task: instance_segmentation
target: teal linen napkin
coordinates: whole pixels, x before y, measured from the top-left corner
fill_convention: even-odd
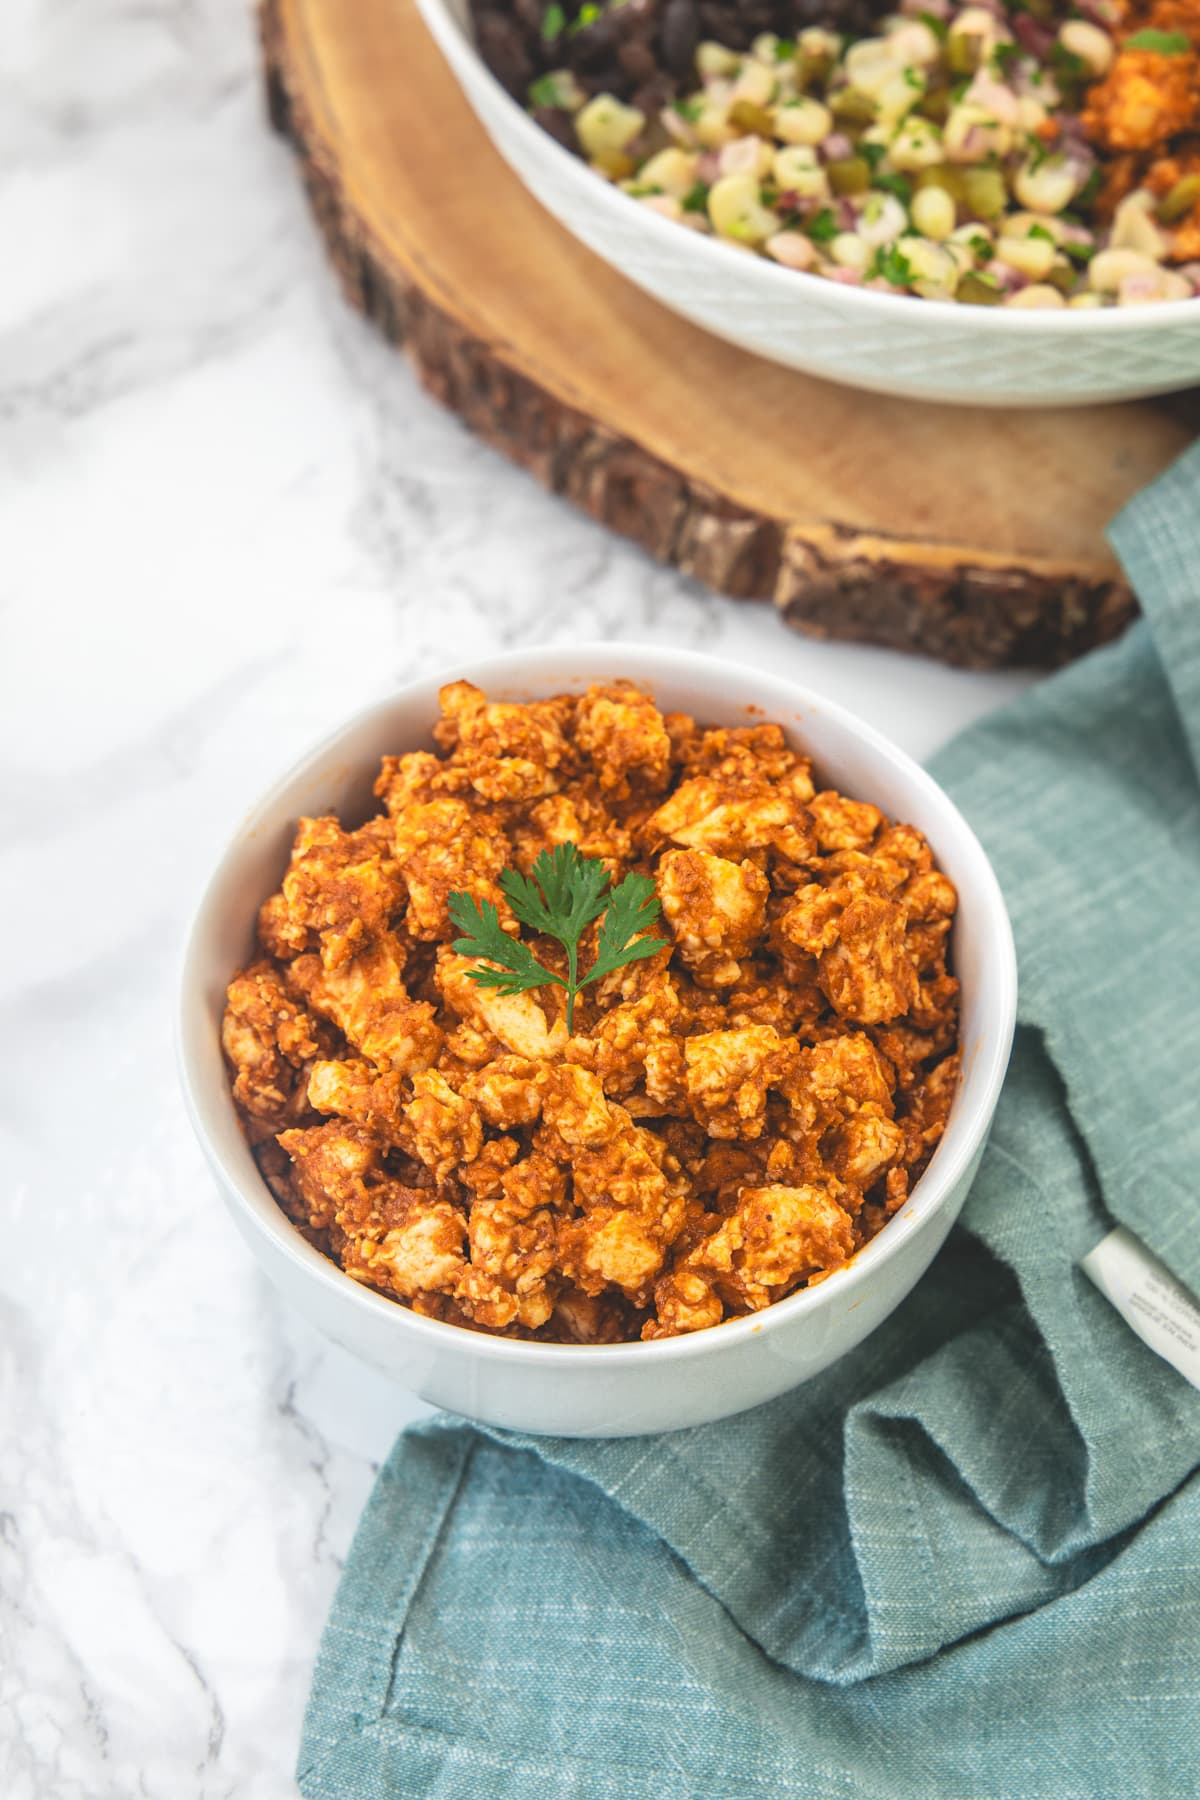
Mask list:
[[[1147,615],[1129,635],[965,733],[933,765],[987,845],[1013,913],[1022,981],[1018,1038],[990,1144],[958,1229],[916,1292],[871,1339],[820,1378],[749,1415],[660,1438],[593,1442],[537,1439],[441,1419],[401,1436],[360,1525],[320,1650],[299,1759],[300,1790],[312,1800],[786,1800],[1192,1800],[1200,1785],[1200,1394],[1135,1336],[1077,1266],[1116,1220],[1129,1226],[1194,1291],[1200,1283],[1200,448],[1128,508],[1111,534]]]

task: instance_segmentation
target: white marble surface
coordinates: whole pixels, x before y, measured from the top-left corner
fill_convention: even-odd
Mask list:
[[[266,780],[341,716],[406,677],[500,645],[600,636],[674,640],[794,671],[872,716],[919,754],[1019,686],[858,649],[812,646],[787,634],[768,611],[714,600],[600,533],[474,442],[418,392],[402,361],[343,308],[321,259],[288,153],[263,126],[250,16],[239,0],[6,0],[0,18],[0,780],[0,983],[5,1071],[0,1093],[0,1794],[7,1800],[176,1800],[287,1796],[312,1657],[345,1550],[375,1469],[415,1404],[320,1341],[267,1291],[216,1200],[177,1094],[170,1033],[177,954],[190,908],[221,840]]]

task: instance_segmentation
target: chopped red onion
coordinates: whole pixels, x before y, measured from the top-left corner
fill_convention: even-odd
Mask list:
[[[1005,292],[1014,292],[1028,284],[1027,279],[1017,269],[1000,259],[994,259],[987,266],[988,272],[995,280],[998,286]]]
[[[1048,54],[1055,41],[1055,35],[1053,31],[1040,24],[1028,14],[1020,13],[1011,20],[1011,27],[1016,40],[1026,52],[1040,60],[1044,59]]]
[[[1110,29],[1119,22],[1119,9],[1115,0],[1076,0],[1076,6],[1079,14],[1102,27]]]

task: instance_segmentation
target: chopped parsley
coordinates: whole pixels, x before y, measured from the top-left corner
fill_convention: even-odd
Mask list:
[[[566,20],[564,11],[561,5],[555,3],[548,6],[543,14],[540,29],[543,42],[551,42],[559,37],[565,28]]]
[[[778,63],[790,60],[795,56],[797,47],[794,40],[785,38],[778,38],[774,46],[774,58]]]
[[[1098,194],[1103,180],[1101,169],[1097,164],[1091,172],[1086,181],[1075,196],[1075,206],[1087,208],[1094,201]]]
[[[681,205],[684,212],[701,213],[706,212],[709,189],[708,185],[701,181],[697,180],[682,200]]]
[[[945,42],[948,37],[948,24],[929,12],[923,11],[917,15],[921,22],[925,24],[939,42]]]
[[[673,110],[686,121],[693,123],[699,119],[704,109],[704,101],[698,98],[681,98],[673,102]]]
[[[538,78],[529,85],[529,99],[534,106],[560,109],[565,105],[555,74],[546,74]]]
[[[1049,147],[1042,139],[1031,133],[1027,135],[1026,142],[1028,163],[1031,171],[1036,172],[1043,165],[1050,153]]]
[[[805,227],[806,232],[812,241],[820,244],[829,242],[839,234],[839,228],[833,210],[826,207],[818,211]]]
[[[881,277],[894,286],[907,287],[913,282],[914,275],[912,267],[907,257],[894,245],[884,245],[877,251],[871,274]]]
[[[592,0],[588,0],[580,9],[574,22],[570,28],[570,33],[573,34],[584,29],[595,22],[600,16],[602,8]]]
[[[1125,42],[1124,48],[1149,51],[1163,55],[1187,55],[1191,49],[1191,41],[1184,32],[1169,32],[1148,28],[1132,34]]]
[[[907,207],[911,204],[913,191],[910,179],[902,173],[881,172],[874,175],[874,187],[891,194]]]
[[[992,53],[992,61],[995,68],[1001,75],[1007,76],[1021,59],[1022,51],[1020,45],[1012,41],[1001,41],[996,44]]]
[[[1071,262],[1081,265],[1085,265],[1090,262],[1096,251],[1094,244],[1066,241],[1060,247],[1061,251]]]
[[[910,87],[920,92],[924,92],[925,82],[923,75],[913,65],[906,65],[903,70],[903,77],[906,84]]]
[[[980,233],[971,236],[968,243],[977,261],[985,264],[993,259],[995,255],[995,249],[992,243]]]
[[[1029,239],[1039,240],[1057,244],[1057,240],[1052,232],[1045,226],[1039,223],[1035,223],[1030,228],[1027,235]]]
[[[1049,61],[1064,104],[1070,109],[1079,105],[1084,90],[1093,79],[1089,64],[1075,53],[1067,49],[1059,42],[1055,42],[1049,53]]]

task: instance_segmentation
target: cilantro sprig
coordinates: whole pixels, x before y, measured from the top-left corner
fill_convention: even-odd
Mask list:
[[[661,911],[650,877],[629,873],[616,888],[610,888],[608,873],[601,860],[584,855],[569,841],[538,855],[530,877],[508,867],[499,875],[499,884],[516,919],[562,944],[568,958],[566,979],[543,966],[525,942],[502,929],[495,904],[458,890],[449,895],[449,919],[462,934],[452,946],[461,955],[485,959],[486,965],[468,971],[469,979],[509,997],[551,983],[567,990],[566,1027],[572,1033],[575,999],[582,988],[627,964],[651,957],[664,947],[664,939],[646,935]],[[579,942],[585,927],[600,918],[595,958],[586,975],[578,972]]]

